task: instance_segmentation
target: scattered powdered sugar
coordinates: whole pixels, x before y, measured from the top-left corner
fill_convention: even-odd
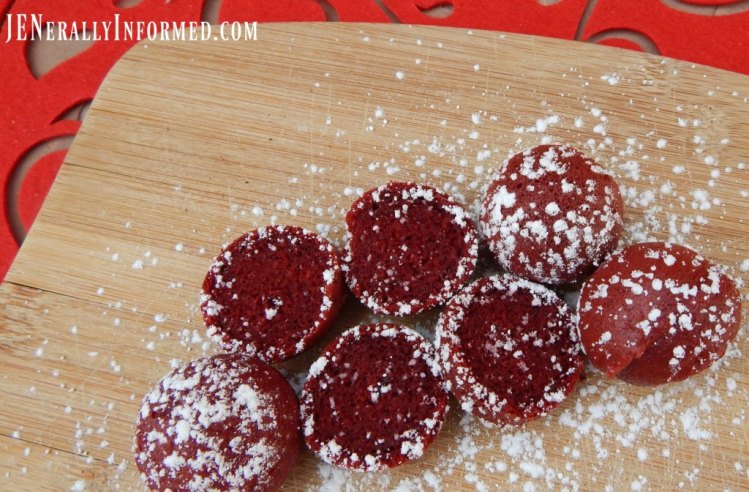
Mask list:
[[[702,129],[713,124],[700,107],[662,100],[661,113],[667,111],[679,133],[667,134],[644,114],[642,129],[622,134],[621,116],[593,94],[579,100],[576,109],[562,111],[546,100],[536,106],[537,112],[516,115],[505,135],[496,131],[497,116],[488,108],[457,108],[458,97],[447,94],[443,107],[435,102],[435,118],[420,136],[398,134],[398,110],[373,90],[369,112],[377,132],[389,131],[377,162],[349,150],[350,179],[332,185],[324,181],[326,164],[298,163],[299,177],[290,170],[289,189],[269,190],[267,199],[226,209],[232,221],[221,236],[174,237],[157,251],[164,261],[168,254],[195,255],[214,250],[216,245],[233,237],[232,230],[243,231],[268,223],[307,223],[338,246],[342,246],[343,217],[354,198],[393,175],[430,183],[464,203],[468,217],[476,221],[484,190],[501,165],[502,157],[543,142],[567,142],[588,153],[617,177],[626,206],[624,243],[657,239],[703,246],[708,256],[735,249],[738,239],[718,239],[713,227],[733,204],[717,198],[716,187],[733,180],[745,183],[746,163],[728,162],[719,151],[724,139]],[[542,419],[516,429],[492,428],[454,408],[440,437],[408,479],[399,471],[361,475],[317,463],[316,490],[450,490],[457,487],[479,490],[523,489],[528,490],[643,490],[681,487],[701,490],[717,485],[704,477],[715,467],[713,448],[745,439],[749,396],[745,374],[732,369],[747,344],[744,329],[723,360],[706,373],[681,383],[655,388],[637,388],[604,379],[593,369],[563,405]],[[105,284],[97,292],[100,302],[112,301],[104,325],[112,325],[112,312],[138,309],[143,321],[144,359],[177,365],[180,360],[211,349],[205,338],[173,329],[171,323],[201,323],[192,293],[184,293],[174,305],[185,305],[185,310],[152,315],[164,307],[155,300],[149,305],[114,307],[118,289]],[[115,443],[106,419],[93,409],[110,403],[82,401],[68,384],[59,415],[77,419],[70,433],[70,450],[80,454],[82,463],[110,463],[113,479],[133,471],[125,452],[103,452]],[[150,252],[126,252],[99,252],[124,275],[137,276],[171,271]],[[134,384],[128,365],[121,366],[104,346],[83,350],[82,357],[125,386]],[[631,84],[653,84],[652,80],[637,81],[614,70],[583,76],[575,66],[568,75],[609,91],[626,91]],[[749,481],[749,462],[727,462],[720,472],[736,491]],[[333,108],[323,141],[351,145],[351,130],[338,129]],[[79,338],[90,334],[95,325],[75,319],[62,326],[61,336]],[[402,69],[389,73],[396,86],[418,80],[417,72],[429,64],[425,55],[408,76]],[[571,224],[549,204],[542,211],[556,219],[545,233],[563,233]],[[79,491],[102,487],[93,477],[60,484],[60,488]],[[494,200],[510,208],[517,196],[506,188]],[[749,259],[745,255],[736,258],[732,272],[749,272]],[[736,185],[734,200],[741,204],[749,195],[749,187]],[[51,358],[57,349],[48,345],[38,353],[40,362]],[[127,232],[138,232],[139,220],[122,221]],[[320,373],[327,361],[322,359],[310,368],[310,374]],[[163,286],[180,284],[188,279],[161,279]],[[433,322],[424,322],[419,332],[431,335]],[[15,440],[27,435],[19,429],[9,432]],[[136,325],[123,315],[122,330]],[[509,95],[516,87],[491,88]],[[240,399],[252,403],[252,394],[240,392]],[[314,184],[302,190],[303,180],[315,178]],[[180,458],[173,454],[166,462],[176,465]],[[223,307],[215,303],[207,308],[217,313]],[[492,68],[482,62],[480,75]],[[458,118],[450,116],[453,109],[461,109]],[[389,162],[392,154],[398,154],[397,164]],[[674,360],[686,355],[675,349]],[[294,483],[315,483],[306,477]],[[646,311],[643,321],[657,315]],[[602,334],[601,343],[606,343],[611,335]],[[664,60],[663,71],[674,67]],[[423,323],[408,317],[405,323]],[[544,234],[538,227],[532,237]],[[626,110],[639,111],[633,103]]]

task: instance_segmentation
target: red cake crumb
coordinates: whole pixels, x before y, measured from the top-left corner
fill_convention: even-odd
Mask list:
[[[438,321],[436,332],[437,351],[450,389],[465,411],[492,423],[516,425],[546,414],[559,404],[574,388],[583,371],[583,361],[575,334],[573,317],[567,306],[554,292],[543,286],[508,274],[482,278],[465,288],[450,301]]]
[[[736,337],[741,322],[741,303],[739,291],[731,278],[694,251],[682,246],[664,243],[652,242],[635,244],[614,255],[584,283],[578,303],[580,339],[593,365],[610,377],[617,377],[632,384],[654,385],[683,380],[707,368],[723,356],[729,343]]]
[[[288,359],[301,352],[312,343],[331,325],[343,302],[343,278],[338,254],[332,245],[318,235],[297,227],[279,226],[258,229],[240,237],[222,251],[210,268],[203,283],[201,298],[201,306],[208,333],[224,351],[244,351],[267,362],[276,362]]]
[[[614,250],[622,230],[623,202],[617,183],[599,165],[571,147],[552,145],[541,145],[517,154],[508,160],[488,188],[481,214],[481,226],[490,248],[501,266],[509,272],[543,284],[559,285],[579,282]]]
[[[428,186],[409,183],[389,183],[367,192],[353,204],[346,216],[347,238],[343,269],[350,289],[358,299],[375,312],[382,314],[401,315],[415,314],[444,303],[468,280],[476,265],[478,241],[474,225],[461,206],[450,197]]]
[[[419,458],[439,432],[448,410],[448,394],[444,387],[433,346],[427,340],[411,329],[391,324],[384,323],[353,327],[328,346],[320,358],[312,364],[301,398],[304,436],[308,447],[328,463],[351,470],[370,471],[393,467],[406,461]]]
[[[291,470],[301,446],[298,402],[292,387],[277,370],[246,354],[236,353],[219,355],[192,361],[170,372],[144,397],[135,434],[135,462],[151,490],[195,491],[216,490],[243,490],[266,491],[277,490]]]

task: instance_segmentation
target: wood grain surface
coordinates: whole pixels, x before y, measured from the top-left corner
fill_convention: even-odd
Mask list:
[[[0,290],[0,488],[10,490],[136,490],[144,488],[131,458],[132,434],[142,395],[176,363],[212,353],[197,306],[199,287],[207,267],[222,245],[245,231],[271,222],[302,225],[341,241],[343,216],[358,192],[391,180],[421,180],[453,193],[473,211],[485,185],[509,153],[546,141],[574,144],[615,173],[627,199],[627,240],[668,239],[690,245],[726,268],[743,284],[749,264],[746,215],[749,184],[748,77],[638,53],[536,37],[457,29],[357,24],[260,24],[257,41],[141,42],[116,65],[101,87],[41,213]],[[683,384],[641,389],[602,379],[594,371],[552,416],[511,431],[486,427],[453,409],[443,432],[421,460],[379,475],[349,474],[329,469],[306,451],[285,486],[287,490],[409,489],[662,490],[749,490],[747,414],[749,363],[741,354],[749,349],[744,329],[724,362]],[[326,339],[371,316],[350,298],[340,321]],[[282,367],[297,383],[324,342]],[[437,312],[401,321],[429,330]]]

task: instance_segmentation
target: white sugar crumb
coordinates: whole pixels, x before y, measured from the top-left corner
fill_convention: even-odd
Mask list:
[[[234,401],[239,404],[245,406],[254,416],[261,412],[264,405],[262,397],[250,386],[246,384],[242,384],[234,391]]]
[[[422,456],[424,452],[424,443],[420,442],[402,441],[400,450],[401,454],[406,455],[410,459],[414,459],[418,458]]]
[[[736,379],[730,377],[726,379],[726,387],[729,392],[735,392],[737,388],[737,384]]]
[[[395,77],[399,80],[404,80],[406,75],[407,74],[403,71],[400,70],[395,72]]]
[[[141,270],[144,268],[144,264],[143,260],[139,259],[138,259],[134,261],[132,265],[132,269]]]
[[[553,216],[557,215],[560,213],[560,209],[558,205],[554,202],[549,202],[545,208],[545,211],[548,215]]]
[[[537,133],[542,134],[546,132],[550,126],[557,125],[560,121],[559,116],[555,114],[541,118],[538,118],[532,126],[518,126],[513,129],[513,133]]]
[[[633,480],[630,485],[630,489],[634,492],[638,492],[643,491],[646,487],[648,481],[646,477],[640,476],[639,475],[638,479]]]
[[[706,429],[700,427],[702,420],[700,416],[700,412],[698,408],[692,407],[679,414],[679,419],[682,425],[684,434],[688,439],[697,441],[702,440],[707,440],[713,437],[713,433]]]
[[[656,143],[656,147],[659,149],[665,149],[668,143],[668,140],[664,138],[659,138]]]
[[[175,251],[180,252],[181,252],[184,250],[184,246],[183,243],[176,243],[174,247]]]
[[[601,76],[601,80],[608,82],[608,84],[613,86],[618,84],[622,78],[620,74],[615,72],[610,74],[605,74]]]
[[[489,159],[491,156],[491,150],[485,149],[478,151],[476,158],[476,160],[480,162]],[[482,174],[480,173],[475,173],[478,174]]]
[[[315,377],[319,375],[324,369],[328,362],[328,359],[325,357],[319,357],[310,367],[308,373],[308,377]]]
[[[73,483],[73,484],[70,488],[70,492],[82,492],[86,490],[87,485],[86,480],[80,479]]]

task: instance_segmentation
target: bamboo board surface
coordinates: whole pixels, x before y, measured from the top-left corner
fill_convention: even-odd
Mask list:
[[[142,42],[123,57],[104,82],[32,230],[0,290],[0,488],[19,490],[137,490],[143,488],[131,457],[132,434],[142,395],[177,361],[212,354],[197,307],[199,287],[207,267],[223,243],[248,230],[271,222],[301,225],[341,240],[343,215],[358,192],[391,180],[423,181],[448,190],[473,210],[483,188],[508,154],[544,141],[568,143],[585,151],[614,172],[627,197],[628,240],[669,239],[691,245],[745,282],[749,256],[746,204],[749,187],[748,77],[629,51],[534,37],[457,29],[359,24],[260,24],[257,41]],[[590,373],[577,392],[549,417],[508,432],[485,427],[453,410],[440,436],[422,459],[384,474],[354,475],[332,471],[304,452],[285,489],[462,489],[573,489],[592,490],[749,489],[747,411],[749,398],[746,330],[718,368],[685,383],[657,388],[633,388]],[[370,316],[350,298],[340,321],[326,340]],[[282,366],[298,379],[323,344]],[[429,328],[436,314],[401,321]]]

